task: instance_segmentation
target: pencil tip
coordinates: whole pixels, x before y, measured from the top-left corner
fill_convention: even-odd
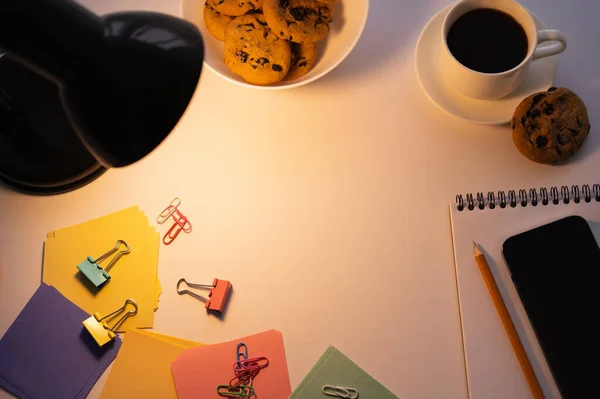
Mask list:
[[[474,251],[475,256],[478,256],[482,255],[482,252],[480,248],[477,243],[473,241],[473,245]]]

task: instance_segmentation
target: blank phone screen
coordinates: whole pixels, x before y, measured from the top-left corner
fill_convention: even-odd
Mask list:
[[[563,398],[600,398],[600,331],[597,327],[600,323],[600,249],[586,220],[578,216],[571,216],[512,237],[505,241],[503,251],[514,284]]]

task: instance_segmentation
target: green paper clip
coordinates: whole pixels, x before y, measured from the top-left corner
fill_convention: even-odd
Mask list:
[[[235,388],[228,385],[219,385],[217,388],[217,392],[219,396],[225,397],[238,398],[251,398],[254,394],[254,388],[251,386],[247,386],[243,385]]]
[[[105,283],[112,277],[108,273],[110,270],[123,255],[130,253],[131,249],[125,241],[121,240],[117,240],[115,247],[98,258],[94,260],[89,256],[81,263],[77,267],[96,288],[100,288]],[[110,262],[105,270],[98,264],[119,250],[121,244],[125,245],[125,249],[118,252]]]

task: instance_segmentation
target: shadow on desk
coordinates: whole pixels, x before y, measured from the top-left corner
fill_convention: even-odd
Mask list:
[[[593,158],[597,157],[598,153],[600,150],[600,118],[600,87],[590,85],[590,87],[576,89],[578,88],[573,89],[582,98],[586,105],[590,122],[590,131],[588,136],[580,149],[566,164],[576,164],[581,162],[588,161]],[[569,85],[563,83],[565,87],[572,87],[578,85],[575,81]],[[562,81],[556,82],[560,85]]]
[[[6,184],[1,181],[0,182],[0,196],[2,196],[4,194],[8,194],[12,192],[12,191]]]

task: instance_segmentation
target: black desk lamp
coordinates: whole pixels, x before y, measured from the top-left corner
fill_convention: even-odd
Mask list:
[[[181,19],[157,13],[139,12],[118,13],[99,17],[71,0],[0,0],[0,48],[8,53],[0,59],[0,179],[17,190],[37,194],[55,194],[76,189],[94,180],[108,168],[126,166],[139,160],[152,151],[169,134],[181,117],[193,95],[201,72],[204,51],[202,39],[196,27]]]

